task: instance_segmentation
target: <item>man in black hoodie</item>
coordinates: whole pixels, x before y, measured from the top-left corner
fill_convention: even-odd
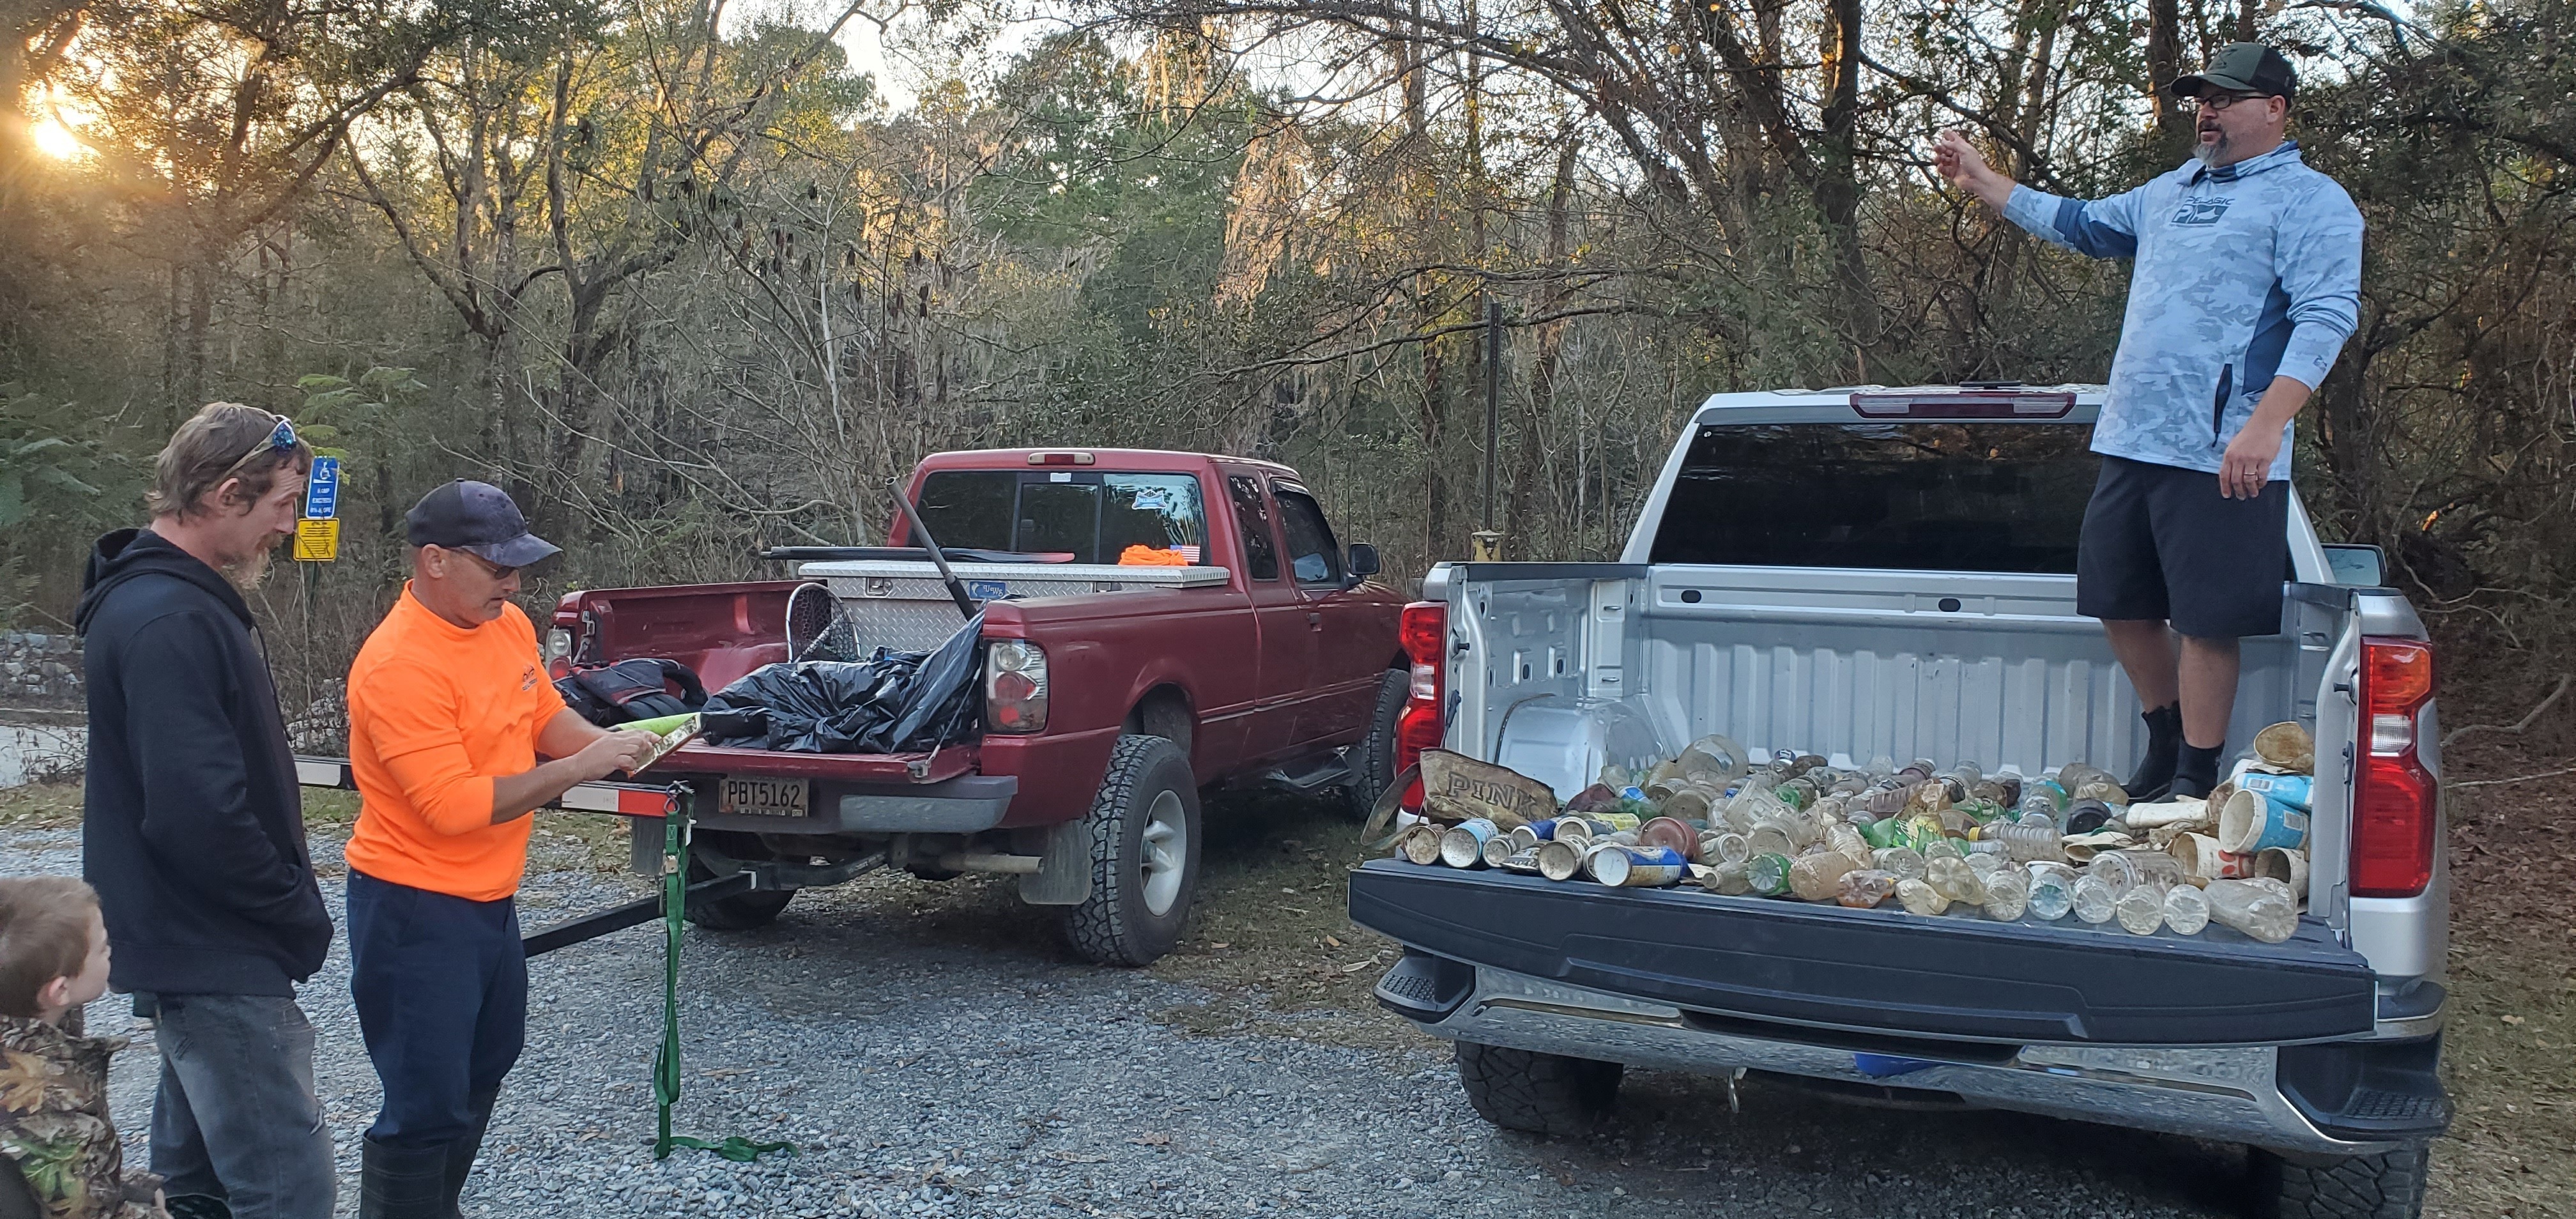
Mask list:
[[[313,1030],[295,1001],[295,987],[321,966],[334,931],[308,856],[296,770],[263,649],[240,589],[255,585],[277,543],[292,534],[313,453],[281,415],[217,402],[181,426],[157,461],[150,528],[119,530],[98,540],[75,621],[84,638],[89,733],[84,832],[84,877],[97,889],[114,953],[111,983],[157,1013],[162,1068],[150,1135],[153,1171],[165,1177],[170,1212],[181,1219],[229,1214],[240,1219],[325,1219],[337,1200],[332,1146],[313,1088]]]

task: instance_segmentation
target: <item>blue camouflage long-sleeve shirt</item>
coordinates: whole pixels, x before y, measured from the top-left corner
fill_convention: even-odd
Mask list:
[[[2295,142],[2217,170],[2195,160],[2123,194],[2087,203],[2016,186],[2004,210],[2005,217],[2045,240],[2096,258],[2135,257],[2122,333],[2091,447],[2098,453],[2216,473],[2229,441],[2244,426],[2276,374],[2317,388],[2356,326],[2363,220],[2347,194],[2334,180],[2304,165]],[[2290,472],[2291,430],[2287,425],[2269,478],[2286,479]]]

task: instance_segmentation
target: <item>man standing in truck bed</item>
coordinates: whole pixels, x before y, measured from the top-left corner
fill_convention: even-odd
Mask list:
[[[2082,527],[2078,561],[2078,612],[2098,618],[2145,709],[2150,749],[2126,787],[2134,800],[2207,795],[2214,786],[2239,675],[2239,638],[2279,631],[2285,566],[2291,420],[2327,373],[2357,321],[2362,217],[2338,184],[2302,163],[2298,145],[2283,138],[2297,83],[2287,59],[2265,45],[2239,41],[2218,51],[2203,73],[2174,81],[2174,93],[2197,103],[2195,160],[2124,194],[2085,203],[2022,187],[1992,168],[1958,131],[1940,134],[1934,163],[1945,178],[2045,240],[2094,257],[2136,259],[2122,333],[2092,445],[2105,461]]]

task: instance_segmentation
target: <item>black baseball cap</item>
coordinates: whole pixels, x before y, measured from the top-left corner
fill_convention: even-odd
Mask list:
[[[530,533],[523,513],[504,491],[487,483],[456,479],[433,490],[419,500],[406,516],[406,537],[412,545],[432,545],[471,552],[500,567],[525,567],[561,553],[560,549]]]
[[[2268,45],[2254,42],[2232,42],[2214,54],[2200,74],[2182,76],[2173,82],[2172,91],[2178,97],[2195,97],[2212,90],[2294,99],[2297,86],[2295,71],[2285,57]]]

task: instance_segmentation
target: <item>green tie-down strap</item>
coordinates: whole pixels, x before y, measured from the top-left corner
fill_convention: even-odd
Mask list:
[[[675,790],[666,810],[661,882],[661,901],[665,938],[665,977],[662,1039],[655,1058],[654,1089],[658,1112],[654,1159],[666,1159],[675,1148],[705,1150],[733,1162],[751,1162],[764,1153],[780,1152],[793,1156],[798,1149],[788,1142],[756,1143],[737,1135],[713,1142],[671,1133],[671,1112],[681,1093],[680,1037],[677,999],[687,885],[685,861],[688,830],[685,802]]]

